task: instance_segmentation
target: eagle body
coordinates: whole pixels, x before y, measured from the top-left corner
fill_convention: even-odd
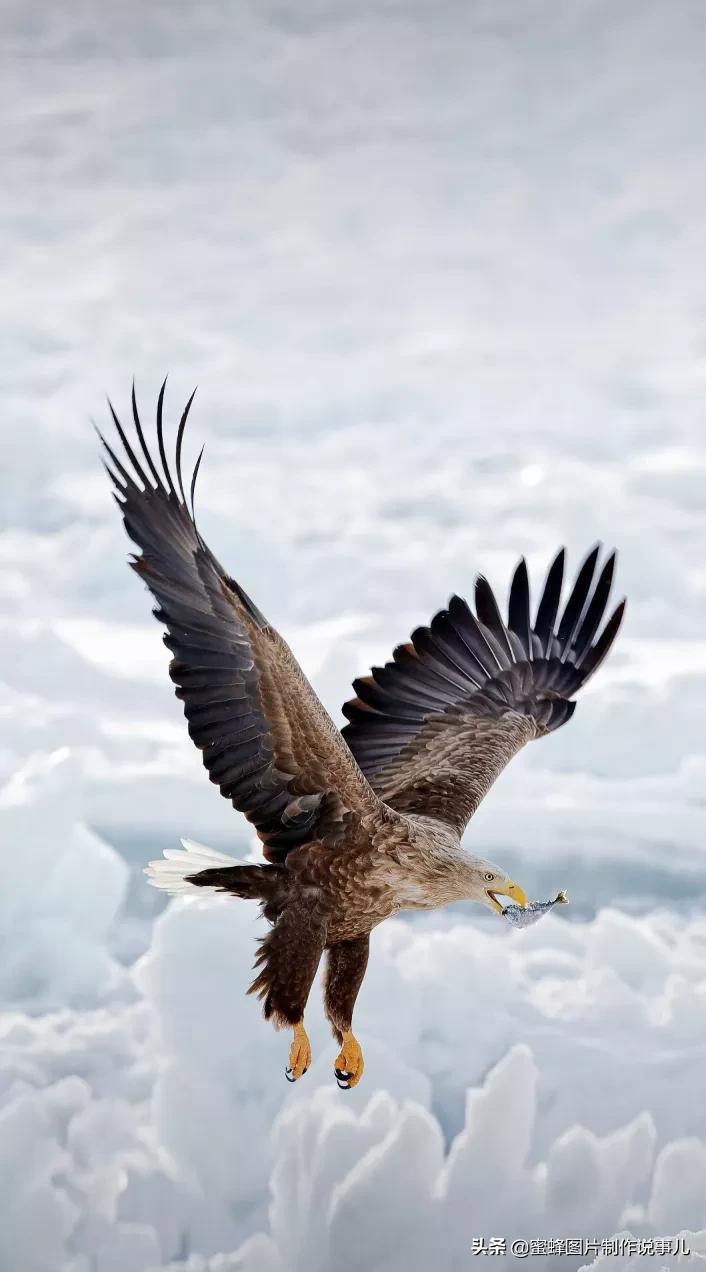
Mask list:
[[[343,840],[334,863],[321,866],[325,845],[317,842],[292,850],[283,866],[239,866],[218,868],[184,876],[194,887],[208,887],[261,899],[267,916],[276,921],[286,906],[297,897],[306,897],[311,905],[321,906],[325,919],[326,946],[369,935],[373,928],[400,910],[430,910],[467,898],[482,863],[462,849],[457,832],[418,815],[400,816],[388,820],[371,814],[352,829],[350,841]]]
[[[140,550],[130,563],[151,591],[172,657],[169,672],[210,779],[255,828],[266,860],[262,865],[241,862],[188,841],[146,868],[152,882],[172,893],[205,888],[259,901],[270,928],[260,942],[252,991],[261,997],[265,1016],[294,1031],[287,1077],[297,1081],[312,1061],[303,1020],[305,1003],[321,960],[325,955],[324,1006],[341,1049],[334,1066],[339,1087],[355,1086],[364,1070],[361,1048],[352,1031],[353,1008],[367,967],[371,929],[398,911],[435,908],[460,899],[477,900],[500,912],[499,894],[526,906],[527,897],[502,868],[467,852],[460,843],[467,825],[497,776],[523,745],[562,726],[574,712],[573,696],[606,657],[621,623],[624,601],[604,620],[616,561],[612,553],[598,569],[599,546],[589,552],[562,607],[564,551],[560,550],[549,569],[533,618],[525,559],[514,570],[506,620],[487,581],[479,575],[474,588],[475,611],[459,596],[395,650],[391,661],[354,682],[355,697],[343,706],[348,723],[338,730],[285,642],[238,583],[219,563],[197,529],[193,501],[200,455],[186,496],[181,461],[183,437],[193,394],[178,424],[173,467],[168,463],[163,424],[164,384],[157,403],[156,454],[146,443],[133,388],[131,437],[110,408],[120,445],[115,450],[101,437],[126,530]]]

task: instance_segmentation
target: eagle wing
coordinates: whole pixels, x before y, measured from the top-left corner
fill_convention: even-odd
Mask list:
[[[183,435],[193,395],[182,415],[176,437],[175,480],[168,464],[164,439],[162,386],[158,399],[156,424],[157,460],[146,444],[133,389],[132,408],[134,435],[131,441],[109,402],[122,451],[121,456],[100,436],[107,454],[106,468],[111,478],[127,532],[142,552],[130,562],[157,600],[155,615],[167,628],[164,640],[173,655],[169,670],[184,708],[190,736],[201,751],[210,778],[255,827],[270,861],[281,861],[290,849],[327,834],[333,843],[349,818],[373,811],[380,804],[348,748],[283,639],[214,556],[196,528],[193,497],[201,454],[192,475],[189,501],[184,490],[181,462]]]
[[[465,600],[453,595],[447,607],[394,651],[393,660],[353,684],[357,696],[342,707],[348,720],[342,732],[367,779],[381,799],[399,812],[432,816],[462,831],[507,761],[528,741],[557,729],[572,716],[575,706],[572,696],[589,679],[607,654],[620,627],[625,601],[617,606],[599,633],[606,612],[615,564],[615,554],[610,554],[596,578],[600,544],[587,555],[560,614],[565,555],[563,547],[550,567],[532,624],[528,574],[524,558],[518,564],[511,584],[508,619],[504,621],[487,580],[479,576],[475,590],[475,615]]]

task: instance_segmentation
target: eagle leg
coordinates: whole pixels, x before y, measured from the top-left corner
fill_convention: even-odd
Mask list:
[[[369,935],[340,942],[328,948],[326,974],[324,988],[324,1002],[326,1014],[333,1027],[334,1035],[341,1046],[341,1050],[334,1063],[334,1070],[338,1086],[342,1089],[349,1089],[359,1082],[364,1070],[364,1062],[361,1047],[352,1032],[352,1019],[355,1002],[366,971],[369,951]]]
[[[364,1060],[361,1046],[351,1031],[344,1031],[341,1050],[334,1063],[334,1071],[338,1087],[345,1090],[350,1089],[358,1084],[364,1072]]]
[[[312,1048],[302,1020],[293,1026],[294,1037],[290,1047],[289,1060],[289,1065],[285,1072],[285,1076],[289,1082],[295,1082],[306,1073],[312,1062]]]
[[[291,893],[270,932],[262,940],[254,966],[260,969],[248,992],[257,994],[262,1001],[265,1018],[272,1019],[277,1028],[291,1027],[294,1031],[286,1077],[291,1081],[297,1081],[311,1064],[311,1049],[303,1022],[304,1010],[325,944],[325,916],[316,903],[316,899],[307,893]]]

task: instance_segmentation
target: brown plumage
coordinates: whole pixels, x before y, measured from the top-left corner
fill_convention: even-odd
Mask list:
[[[589,553],[562,609],[563,548],[552,563],[532,622],[526,564],[522,559],[512,579],[507,623],[485,578],[475,584],[475,613],[459,596],[394,652],[392,661],[353,684],[357,695],[343,707],[349,723],[339,732],[284,641],[213,555],[196,527],[192,502],[200,455],[186,497],[180,455],[191,398],[177,427],[174,472],[168,463],[163,430],[164,384],[157,401],[157,459],[146,443],[133,391],[131,438],[110,406],[121,453],[102,439],[126,530],[141,552],[130,563],[151,590],[172,656],[169,672],[210,779],[256,829],[267,865],[240,865],[221,854],[189,845],[147,868],[154,883],[171,891],[205,887],[259,900],[272,927],[261,942],[252,990],[263,999],[265,1016],[294,1029],[289,1074],[294,1081],[309,1067],[310,1049],[303,1027],[304,1007],[323,952],[327,951],[324,1006],[342,1048],[335,1067],[339,1085],[355,1086],[363,1071],[362,1052],[351,1031],[354,1002],[367,965],[369,932],[397,910],[431,908],[465,897],[502,909],[498,895],[527,899],[502,869],[461,849],[460,839],[470,818],[504,766],[525,743],[563,725],[574,712],[573,695],[596,669],[615,640],[625,606],[621,601],[603,627],[616,557],[609,556],[596,577],[599,547]]]

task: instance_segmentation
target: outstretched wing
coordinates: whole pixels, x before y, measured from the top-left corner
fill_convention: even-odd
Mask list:
[[[510,592],[508,621],[504,623],[489,583],[479,576],[475,588],[475,615],[465,601],[455,595],[429,625],[413,632],[411,642],[395,649],[392,662],[353,683],[357,696],[342,707],[349,721],[342,732],[367,779],[381,799],[400,812],[430,815],[454,826],[461,832],[505,764],[526,742],[562,726],[576,708],[571,696],[587,681],[608,653],[620,626],[625,604],[622,600],[598,634],[607,608],[616,557],[610,554],[596,579],[599,545],[587,555],[560,616],[565,552],[561,550],[550,567],[535,618],[531,623],[528,573],[524,559],[517,565]]]
[[[146,444],[133,389],[132,404],[134,435],[132,442],[110,405],[122,450],[121,458],[101,436],[108,458],[107,467],[127,532],[142,552],[130,561],[158,602],[154,614],[166,626],[165,643],[173,654],[169,672],[183,705],[190,735],[202,752],[204,765],[223,795],[253,823],[263,841],[267,859],[280,861],[289,849],[327,832],[333,836],[345,817],[369,811],[379,803],[336,728],[285,643],[238,584],[220,565],[198,532],[194,519],[193,496],[201,455],[193,472],[189,502],[185,494],[181,466],[182,439],[193,394],[182,415],[176,438],[175,459],[176,486],[167,460],[163,426],[163,384],[156,407],[157,462]]]

